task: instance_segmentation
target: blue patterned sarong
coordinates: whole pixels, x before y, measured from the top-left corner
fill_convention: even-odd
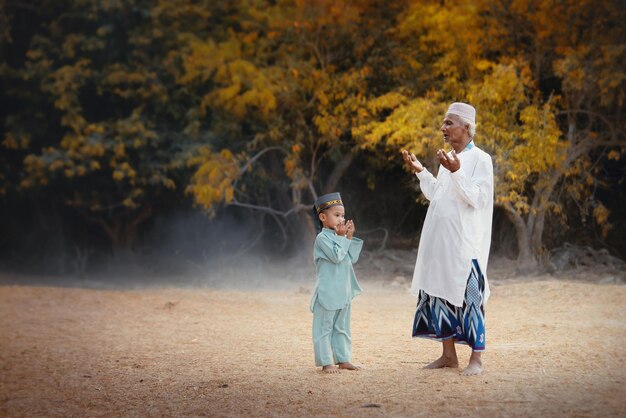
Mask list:
[[[485,351],[485,319],[483,303],[484,297],[484,277],[475,258],[471,264],[471,270],[467,283],[465,296],[462,308],[455,306],[444,299],[430,296],[421,289],[419,295],[412,333],[413,337],[418,337],[434,339],[442,341],[453,337],[457,343],[470,345],[473,351]]]

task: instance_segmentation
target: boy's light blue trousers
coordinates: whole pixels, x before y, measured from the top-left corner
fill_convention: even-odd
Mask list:
[[[351,361],[351,336],[350,327],[351,303],[339,310],[327,310],[320,305],[318,301],[315,301],[313,312],[313,321],[312,332],[315,356],[315,366],[321,366],[334,365],[334,364]]]

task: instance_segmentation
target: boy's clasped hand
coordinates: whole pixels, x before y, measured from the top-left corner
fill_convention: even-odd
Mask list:
[[[352,239],[353,235],[355,231],[355,226],[353,220],[349,220],[344,222],[344,223],[339,225],[335,228],[335,232],[337,235],[344,236],[349,239]]]

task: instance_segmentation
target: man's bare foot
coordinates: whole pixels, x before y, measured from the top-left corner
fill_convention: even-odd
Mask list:
[[[483,370],[482,366],[482,362],[480,360],[476,361],[471,359],[467,367],[463,370],[461,374],[465,376],[477,375],[481,374]]]
[[[456,356],[452,357],[446,357],[442,355],[440,358],[429,364],[424,367],[426,369],[451,368],[458,368],[458,359]]]
[[[461,374],[466,376],[477,375],[481,374],[483,370],[482,365],[482,353],[479,351],[473,351],[470,357],[468,366],[463,370]]]
[[[338,367],[334,365],[327,365],[322,367],[322,372],[327,373],[338,373],[340,372]]]
[[[361,369],[361,367],[360,366],[356,366],[352,364],[349,362],[339,362],[338,365],[339,369],[344,369],[348,370],[357,371]]]

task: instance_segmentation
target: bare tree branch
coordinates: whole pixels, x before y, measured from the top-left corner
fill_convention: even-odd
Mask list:
[[[232,205],[265,212],[275,215],[279,216],[286,217],[294,213],[303,212],[301,211],[309,210],[311,207],[300,203],[295,205],[287,211],[280,211],[267,206],[255,205],[246,203],[238,202],[237,200],[233,200]]]

